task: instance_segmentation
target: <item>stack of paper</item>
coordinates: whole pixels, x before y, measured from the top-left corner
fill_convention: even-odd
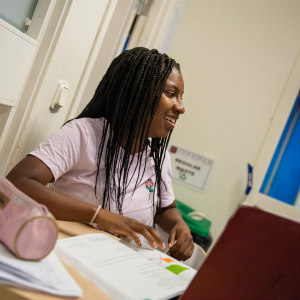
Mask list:
[[[61,296],[79,297],[83,295],[81,289],[69,274],[53,252],[51,253],[45,258],[40,261],[24,261],[17,258],[3,245],[0,242],[0,284],[32,289],[41,291]]]

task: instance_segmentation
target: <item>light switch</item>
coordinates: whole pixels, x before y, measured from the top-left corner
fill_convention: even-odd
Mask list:
[[[69,88],[67,84],[65,82],[59,81],[58,84],[56,91],[53,98],[52,102],[50,106],[50,111],[53,112],[57,112],[61,107],[65,106],[67,97],[68,95]]]

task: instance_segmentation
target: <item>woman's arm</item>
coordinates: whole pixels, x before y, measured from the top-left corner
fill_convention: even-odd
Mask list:
[[[167,254],[179,260],[185,260],[189,258],[193,253],[194,245],[192,237],[189,228],[182,218],[182,217],[179,211],[176,207],[175,200],[171,205],[160,209],[155,220],[156,223],[169,233],[168,247],[169,247]]]
[[[32,155],[28,155],[19,163],[15,166],[7,176],[7,179],[11,181],[14,185],[36,201],[47,206],[49,210],[57,219],[61,220],[88,223],[90,222],[98,207],[78,199],[67,196],[52,190],[44,186],[48,183],[53,182],[54,178],[50,169],[39,159]],[[133,219],[102,209],[101,209],[96,217],[95,222],[104,229],[112,233],[134,240],[140,246],[140,240],[136,233],[142,234],[149,242],[151,246],[155,248],[158,246],[165,248],[164,244],[156,230]]]

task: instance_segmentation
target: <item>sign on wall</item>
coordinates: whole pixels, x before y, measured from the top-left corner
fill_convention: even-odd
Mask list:
[[[172,164],[173,178],[175,181],[183,184],[198,190],[203,191],[206,189],[207,182],[212,170],[213,165],[214,161],[210,158],[204,156],[190,151],[174,145],[170,145],[169,150]]]

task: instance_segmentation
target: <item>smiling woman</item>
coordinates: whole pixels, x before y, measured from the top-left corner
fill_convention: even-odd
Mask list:
[[[92,99],[77,118],[69,121],[56,133],[21,161],[7,176],[15,185],[37,201],[46,205],[56,218],[64,220],[90,223],[91,222],[116,235],[133,239],[139,246],[145,238],[152,247],[167,248],[155,227],[155,222],[169,233],[168,244],[168,254],[180,260],[185,260],[193,254],[194,245],[189,228],[185,223],[175,205],[175,199],[172,187],[170,158],[166,149],[172,132],[179,117],[185,111],[182,101],[184,84],[179,65],[170,57],[157,51],[140,47],[126,51],[114,59],[98,86]],[[46,183],[52,183],[52,190],[45,187]]]
[[[180,114],[183,114],[185,111],[184,107],[182,103],[182,97],[184,90],[184,84],[182,75],[178,64],[175,64],[167,80],[156,111],[152,121],[148,137],[160,138],[158,137],[166,137],[170,131],[174,129],[176,121],[178,120]]]

